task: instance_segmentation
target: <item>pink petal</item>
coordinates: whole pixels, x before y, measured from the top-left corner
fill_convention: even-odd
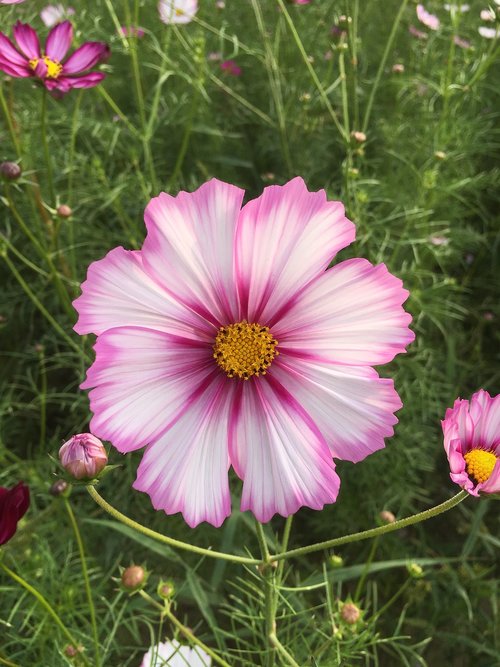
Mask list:
[[[414,338],[414,333],[407,328],[412,318],[401,306],[408,296],[400,280],[388,272],[384,264],[374,266],[364,259],[351,259],[343,262],[323,273],[304,290],[276,324],[270,323],[273,334],[277,340],[280,353],[318,361],[329,364],[366,365],[384,364],[392,360],[397,353],[405,352],[405,348]]]
[[[106,43],[98,42],[86,42],[73,53],[64,64],[64,74],[75,74],[91,68],[100,61],[108,57],[110,52],[109,48]]]
[[[336,253],[354,240],[355,226],[345,217],[343,205],[339,202],[328,202],[324,190],[309,193],[302,178],[296,178],[282,186],[266,187],[261,196],[245,205],[238,221],[235,250],[238,285],[243,314],[251,322],[269,322],[270,318],[276,318],[281,310],[286,310],[300,289],[304,289],[309,282],[324,271]]]
[[[492,398],[489,393],[481,389],[472,396],[470,404],[470,413],[474,423],[474,445],[489,449],[493,449],[500,444],[500,394]]]
[[[160,437],[195,399],[197,388],[215,371],[211,346],[195,341],[140,327],[120,327],[105,332],[98,337],[95,347],[96,360],[87,373],[87,377],[80,388],[96,387],[89,393],[91,410],[94,414],[91,424],[92,432],[102,438],[110,441],[120,452],[128,452],[139,448]]]
[[[13,28],[13,35],[20,48],[29,59],[35,59],[40,58],[41,55],[38,37],[33,28],[28,24],[24,24],[19,21],[17,21]]]
[[[203,340],[212,343],[215,333],[213,327],[193,313],[171,299],[164,289],[144,271],[141,252],[124,250],[121,246],[110,251],[103,259],[91,264],[88,270],[87,280],[82,284],[82,295],[74,301],[73,305],[79,314],[79,318],[74,328],[80,334],[94,333],[99,334],[108,329],[124,326],[141,326],[196,340]]]
[[[204,520],[218,527],[231,512],[228,478],[227,424],[229,420],[230,404],[235,385],[218,373],[202,395],[196,397],[182,416],[160,439],[148,446],[138,470],[134,488],[149,494],[155,508],[164,510],[167,514],[182,513],[189,526],[194,527]]]
[[[162,193],[151,201],[144,212],[148,233],[142,249],[145,269],[160,281],[166,291],[186,306],[217,325],[238,321],[238,307],[233,268],[233,242],[237,219],[244,193],[240,188],[213,179],[192,193],[181,192],[175,197]]]
[[[373,452],[384,447],[384,438],[392,436],[394,432],[393,426],[398,421],[393,413],[402,407],[401,401],[394,389],[393,381],[389,379],[381,379],[373,369],[364,367],[334,366],[327,367],[299,358],[288,358],[281,354],[268,371],[274,377],[287,389],[310,416],[321,432],[327,443],[333,457],[356,462],[360,461]]]
[[[106,73],[102,72],[92,72],[82,76],[60,76],[57,81],[63,85],[68,90],[72,89],[89,88],[96,86],[106,77]]]
[[[231,461],[238,475],[244,480],[241,504],[241,510],[251,510],[259,521],[268,522],[276,512],[285,517],[294,513],[301,507],[305,506],[319,510],[327,503],[335,502],[340,482],[326,442],[310,417],[294,398],[278,382],[269,375],[258,378],[258,382],[251,381],[236,383],[237,393],[230,424],[229,443]]]
[[[64,58],[73,40],[73,30],[72,25],[69,21],[65,21],[58,24],[50,31],[46,41],[45,51],[47,56],[52,60],[59,62]]]
[[[440,25],[440,22],[437,16],[431,14],[426,10],[422,4],[418,4],[416,8],[416,12],[418,20],[427,27],[435,31],[439,29]]]
[[[445,438],[445,451],[449,450],[451,441],[455,438],[459,440],[461,444],[461,450],[464,454],[473,443],[474,437],[474,422],[470,414],[469,407],[469,401],[465,400],[457,399],[452,409],[448,409],[445,414],[445,419],[442,423],[443,430]]]
[[[6,62],[12,65],[16,65],[23,68],[28,66],[28,62],[26,58],[17,51],[13,44],[7,36],[0,32],[0,57]]]
[[[33,71],[29,69],[26,65],[22,66],[12,63],[12,61],[8,61],[0,56],[0,70],[11,76],[16,77],[21,77],[25,78],[33,75]]]

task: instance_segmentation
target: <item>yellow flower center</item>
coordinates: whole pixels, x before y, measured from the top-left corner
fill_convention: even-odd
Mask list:
[[[220,328],[215,340],[213,356],[218,364],[226,373],[230,377],[237,377],[247,380],[252,376],[264,375],[273,360],[279,353],[276,349],[278,341],[274,339],[268,327],[264,327],[259,324],[244,321],[228,325]]]
[[[51,59],[47,56],[42,56],[41,60],[46,64],[47,70],[45,78],[57,79],[61,73],[63,69],[62,64],[57,61]],[[29,64],[32,70],[35,70],[40,60],[41,59],[36,58],[29,61]]]
[[[184,10],[178,8],[176,9],[175,10],[175,14],[178,16],[183,16],[185,14]]]
[[[468,475],[474,478],[474,480],[478,483],[486,482],[489,478],[493,471],[497,458],[493,452],[480,449],[472,449],[464,455]]]

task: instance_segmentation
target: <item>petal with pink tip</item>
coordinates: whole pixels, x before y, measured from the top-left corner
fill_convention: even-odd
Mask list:
[[[329,364],[364,365],[384,364],[392,360],[396,354],[406,351],[404,347],[414,340],[414,333],[407,328],[412,318],[401,306],[408,296],[407,290],[403,289],[401,280],[390,274],[384,264],[374,266],[364,259],[354,259],[344,261],[319,276],[300,294],[290,308],[272,328],[272,333],[278,341],[280,353]]]
[[[240,299],[244,316],[251,322],[274,322],[281,312],[287,309],[302,289],[312,280],[324,271],[337,252],[351,243],[355,237],[355,226],[345,217],[343,205],[339,202],[326,200],[325,191],[309,192],[301,178],[295,178],[283,186],[272,186],[265,188],[262,195],[246,204],[240,214],[235,243],[235,258]]]
[[[236,395],[230,422],[229,443],[230,459],[238,475],[244,480],[241,504],[241,510],[251,510],[259,521],[267,522],[277,513],[285,517],[296,512],[300,507],[305,506],[315,509],[322,509],[325,504],[334,502],[337,496],[340,482],[326,442],[311,418],[286,389],[270,375],[253,380],[237,383]]]
[[[197,389],[214,371],[211,347],[194,341],[139,327],[122,327],[106,331],[99,336],[95,345],[96,359],[88,371],[86,380],[81,385],[82,389],[94,387],[89,393],[91,410],[94,414],[91,423],[91,430],[97,436],[110,441],[121,452],[133,451],[159,438],[195,399]]]
[[[474,445],[494,450],[499,448],[498,455],[500,455],[500,394],[492,398],[489,393],[481,389],[472,396],[470,403],[470,414],[474,424]]]
[[[59,62],[64,58],[73,40],[73,31],[72,24],[68,21],[64,21],[55,25],[50,31],[46,41],[45,50],[46,55],[52,60]]]
[[[157,278],[172,296],[216,325],[238,321],[238,308],[233,269],[233,246],[236,223],[245,191],[212,178],[193,193],[181,192],[175,197],[162,193],[151,201],[145,210],[145,220],[148,232],[142,251],[145,269]]]
[[[86,88],[90,88],[97,85],[106,77],[106,73],[102,72],[92,72],[82,76],[67,76],[62,76],[57,80],[66,90]]]
[[[74,74],[82,72],[92,67],[102,60],[108,57],[110,52],[109,48],[106,43],[98,42],[87,42],[77,49],[68,59],[64,64],[64,74]]]
[[[40,48],[38,37],[34,29],[28,24],[24,24],[19,21],[17,21],[13,28],[13,35],[20,48],[27,57],[29,59],[36,59],[41,57]]]
[[[22,67],[26,67],[28,64],[26,57],[25,57],[18,52],[9,38],[0,31],[0,56],[5,62]]]
[[[229,463],[227,445],[227,430],[231,400],[235,385],[230,383],[222,374],[216,374],[213,380],[203,393],[196,397],[182,416],[162,437],[147,447],[138,470],[134,488],[149,494],[155,509],[162,509],[168,514],[181,512],[189,526],[194,527],[204,520],[218,527],[231,512],[228,476]]]
[[[374,370],[368,367],[352,366],[325,366],[299,358],[287,358],[283,353],[273,364],[269,371],[294,397],[310,416],[325,438],[333,457],[354,462],[358,462],[370,454],[384,447],[384,438],[392,436],[394,432],[393,426],[399,420],[392,414],[403,406],[394,388],[393,380],[380,378]]]
[[[23,66],[15,64],[13,62],[5,60],[4,58],[0,56],[0,70],[4,72],[10,76],[24,78],[32,76],[33,72],[25,65]]]
[[[162,287],[144,271],[141,252],[124,250],[121,246],[111,251],[102,259],[91,264],[88,270],[87,279],[81,286],[82,294],[72,303],[79,314],[79,318],[74,328],[79,334],[95,333],[100,334],[108,329],[124,326],[140,326],[166,332],[174,335],[192,339],[213,342],[214,330],[212,326],[195,314],[172,300]]]
[[[456,399],[453,408],[447,409],[442,425],[444,436],[444,444],[447,454],[451,449],[453,440],[457,439],[460,444],[462,455],[468,450],[474,439],[474,421],[471,416],[469,409],[469,400]]]

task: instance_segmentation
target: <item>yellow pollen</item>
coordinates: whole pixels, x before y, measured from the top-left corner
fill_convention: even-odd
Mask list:
[[[252,376],[264,375],[273,360],[279,353],[276,349],[278,341],[274,339],[268,327],[262,326],[260,324],[243,321],[238,323],[228,325],[220,328],[215,340],[213,356],[217,363],[226,373],[230,378],[235,377],[247,380]]]
[[[175,9],[175,13],[177,16],[181,16],[185,14],[184,10],[180,9],[176,8],[178,9]]]
[[[493,471],[497,458],[493,452],[480,449],[472,449],[464,455],[468,475],[474,478],[474,480],[478,483],[486,482]]]
[[[45,78],[57,79],[63,70],[63,66],[57,61],[51,59],[47,56],[43,56],[41,58],[47,67],[47,71],[45,75]],[[32,70],[35,70],[40,60],[41,59],[36,58],[30,60],[29,64]]]

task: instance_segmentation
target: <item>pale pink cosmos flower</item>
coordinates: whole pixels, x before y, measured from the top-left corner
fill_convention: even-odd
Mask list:
[[[391,436],[401,402],[390,379],[381,379],[371,366],[388,363],[415,338],[408,325],[412,317],[401,308],[409,293],[383,263],[375,266],[364,259],[348,259],[326,271],[335,254],[353,242],[356,232],[339,201],[327,201],[325,191],[309,192],[300,177],[283,186],[267,186],[260,197],[242,205],[245,190],[214,179],[192,193],[181,192],[175,197],[163,193],[150,201],[145,213],[147,235],[141,251],[128,251],[119,246],[90,266],[79,298],[73,303],[80,316],[74,330],[81,334],[97,333],[96,357],[81,388],[90,389],[91,431],[125,453],[146,447],[133,487],[150,495],[155,508],[170,514],[181,512],[192,528],[204,520],[219,526],[231,512],[228,470],[231,465],[243,482],[241,506],[266,523],[276,513],[286,517],[304,506],[319,510],[336,499],[339,483],[333,457],[356,462],[384,446],[384,438]]]
[[[39,79],[46,88],[51,91],[57,90],[64,94],[73,88],[88,88],[97,85],[106,75],[101,72],[84,72],[109,56],[109,47],[103,42],[86,42],[65,60],[67,52],[71,44],[73,36],[73,28],[68,20],[54,26],[49,33],[43,50],[41,48],[37,34],[30,25],[17,21],[13,28],[13,34],[19,51],[4,33],[0,32],[0,69],[11,76],[23,78],[33,77]]]
[[[57,23],[75,14],[74,8],[70,7],[65,8],[62,4],[56,5],[48,5],[39,13],[43,23],[48,27],[52,27]]]
[[[499,37],[500,37],[500,28],[491,28],[482,26],[478,28],[478,30],[479,34],[483,37],[487,39],[495,39]]]
[[[480,14],[480,18],[484,21],[491,22],[495,21],[496,17],[495,11],[490,8],[488,9],[481,10]]]
[[[456,399],[453,408],[447,409],[442,425],[444,436],[444,446],[449,462],[451,479],[472,495],[477,496],[481,493],[500,493],[500,394],[493,398],[483,389],[472,395],[471,401]]]
[[[26,0],[0,0],[0,4],[8,5],[15,4],[19,4],[25,1]]]
[[[160,19],[165,23],[170,24],[185,24],[191,22],[198,10],[198,0],[160,0],[158,4],[158,10],[160,15]]]
[[[212,663],[210,656],[199,647],[195,647],[191,648],[181,644],[176,640],[159,643],[156,647],[151,647],[145,655],[141,663],[140,667],[210,667]]]
[[[419,21],[424,25],[430,29],[435,31],[439,29],[440,25],[440,22],[437,16],[431,14],[426,10],[422,4],[418,4],[416,8],[416,14]]]
[[[106,451],[102,442],[92,434],[88,433],[84,433],[75,435],[62,445],[59,451],[59,456],[61,464],[70,475],[76,479],[93,478],[106,466],[108,459]]]

